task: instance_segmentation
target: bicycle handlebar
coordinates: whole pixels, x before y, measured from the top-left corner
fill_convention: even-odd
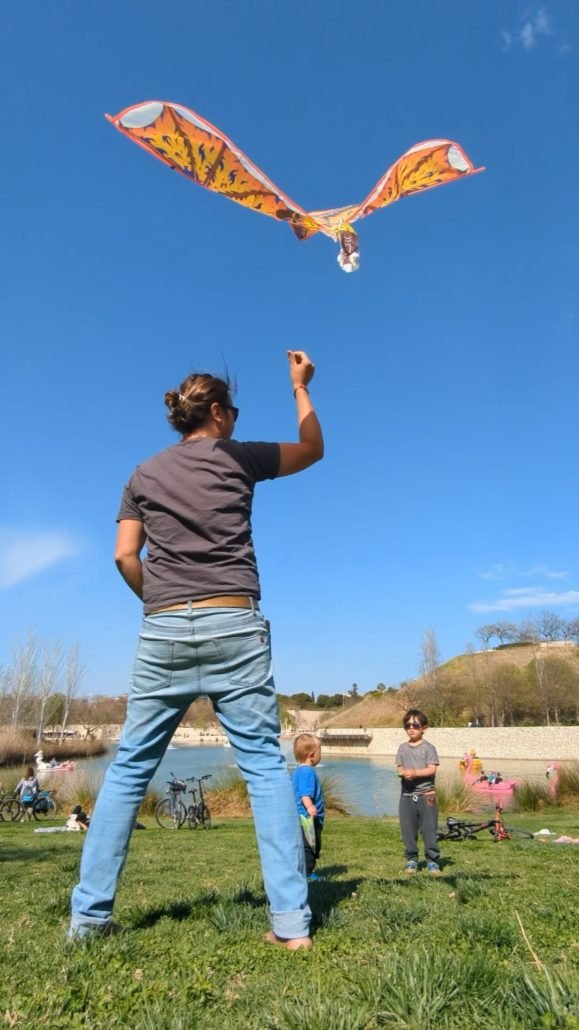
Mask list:
[[[173,783],[190,782],[188,781],[196,782],[200,782],[212,778],[212,774],[207,774],[201,777],[190,776],[188,777],[176,777],[174,773],[172,772],[170,773],[171,779],[166,782],[170,785]]]

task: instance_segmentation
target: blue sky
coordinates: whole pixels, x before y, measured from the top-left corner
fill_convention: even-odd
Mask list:
[[[2,505],[0,511],[1,664],[9,661],[11,645],[27,631],[81,645],[88,692],[117,693],[126,690],[141,612],[112,564],[116,512],[123,484],[137,462],[174,441],[164,417],[163,394],[192,369],[228,370],[237,377],[241,439],[294,439],[295,417],[284,357],[287,347],[305,348],[318,365],[312,391],[325,432],[327,458],[300,476],[258,487],[253,518],[265,613],[271,618],[278,689],[335,693],[356,682],[363,692],[416,674],[422,635],[431,626],[445,658],[463,650],[479,625],[500,617],[517,622],[542,607],[574,619],[579,612],[579,565],[577,557],[577,358],[579,9],[573,0],[537,5],[500,0],[402,3],[334,0],[194,4],[180,0],[31,2],[7,5],[0,44],[5,122],[2,186]],[[308,210],[361,201],[389,164],[416,141],[440,136],[457,140],[485,174],[401,202],[359,223],[361,269],[346,277],[336,264],[336,247],[322,235],[300,244],[289,229],[191,185],[115,132],[103,115],[151,98],[185,104],[222,129],[283,191]]]

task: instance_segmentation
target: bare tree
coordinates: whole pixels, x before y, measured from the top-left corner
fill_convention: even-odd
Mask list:
[[[536,627],[532,619],[527,618],[519,625],[519,639],[521,642],[534,643],[538,643],[538,636]]]
[[[501,663],[494,668],[489,678],[489,688],[487,693],[491,715],[491,725],[504,726],[508,718],[511,725],[515,725],[516,720],[524,713],[525,707],[524,675],[518,667],[511,663]]]
[[[78,693],[81,684],[87,671],[80,661],[79,646],[77,642],[71,646],[67,655],[65,664],[64,687],[63,719],[61,729],[60,742],[62,743],[65,733],[71,708],[74,700]]]
[[[446,708],[445,685],[439,678],[438,669],[442,659],[434,629],[430,628],[424,632],[421,644],[421,654],[420,671],[423,683],[431,695],[427,702],[436,709],[436,716],[439,725],[444,725]]]
[[[488,649],[489,643],[493,636],[497,635],[495,624],[487,624],[480,627],[475,631],[475,636],[482,642],[484,650]]]
[[[38,653],[38,642],[33,633],[29,633],[23,643],[15,645],[12,652],[13,664],[10,672],[12,707],[11,726],[14,731],[19,727],[25,706],[31,699],[35,691],[37,671]]]
[[[0,670],[0,725],[8,724],[11,713],[11,704],[12,674],[10,669],[3,667]]]
[[[527,676],[530,684],[536,691],[546,724],[550,725],[552,721],[556,724],[560,723],[562,717],[566,719],[572,718],[576,714],[576,710],[579,699],[579,684],[576,670],[569,662],[557,657],[545,657],[541,656],[540,660],[530,663],[527,669]]]
[[[39,666],[37,680],[37,695],[39,702],[39,706],[37,722],[37,743],[40,744],[44,731],[48,703],[55,692],[55,688],[61,672],[63,653],[61,641],[45,646],[42,650],[39,657]]]
[[[518,639],[519,633],[518,627],[513,623],[506,621],[499,621],[494,624],[494,634],[499,640],[501,644],[508,642],[516,641]]]
[[[554,612],[546,610],[541,610],[532,620],[534,626],[540,638],[545,641],[552,641],[561,639],[564,625],[564,620]]]
[[[422,639],[420,652],[421,656],[420,668],[420,672],[428,686],[435,687],[436,679],[436,670],[441,661],[441,654],[439,650],[436,635],[434,629],[430,628],[425,631]]]
[[[534,657],[533,661],[534,667],[535,682],[540,703],[546,725],[550,726],[550,712],[548,695],[547,678],[545,666],[545,657],[540,645],[541,640],[536,620],[526,620],[522,628],[525,640],[532,644]]]
[[[564,630],[564,638],[567,640],[571,640],[578,644],[579,644],[579,618],[567,621]]]

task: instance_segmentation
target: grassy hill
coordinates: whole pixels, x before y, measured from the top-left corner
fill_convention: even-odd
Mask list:
[[[447,670],[456,673],[470,673],[473,663],[478,670],[486,669],[490,666],[491,670],[502,664],[510,664],[524,669],[535,656],[535,646],[531,644],[517,644],[502,645],[498,648],[457,656],[440,666],[440,670]],[[539,645],[540,653],[543,657],[564,659],[573,663],[579,670],[579,649],[576,644],[557,641]]]
[[[400,727],[402,712],[400,699],[390,694],[382,698],[378,697],[367,697],[351,707],[339,710],[338,714],[324,720],[320,727],[327,728],[336,728],[381,727]]]
[[[449,681],[470,686],[485,679],[502,666],[513,666],[524,670],[535,657],[535,647],[531,644],[512,644],[493,649],[456,656],[438,667],[439,675]],[[406,706],[403,692],[400,696],[389,694],[367,697],[354,706],[339,710],[329,718],[320,712],[319,726],[328,728],[387,727],[399,726],[402,713]],[[579,671],[579,646],[557,641],[540,645],[540,653],[543,657],[562,659],[570,663]],[[407,682],[410,695],[412,686],[421,687],[421,678]]]

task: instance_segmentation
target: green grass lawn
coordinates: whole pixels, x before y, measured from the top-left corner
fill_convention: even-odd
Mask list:
[[[419,1030],[473,1027],[494,1030],[541,1028],[579,1028],[579,919],[577,910],[579,846],[491,840],[443,844],[443,877],[433,880],[423,871],[407,880],[396,820],[334,817],[326,827],[319,870],[325,881],[311,885],[315,943],[312,952],[288,953],[262,941],[268,925],[252,825],[248,820],[222,822],[210,831],[163,831],[147,820],[147,831],[134,833],[115,912],[127,931],[118,937],[73,946],[65,942],[70,891],[76,880],[83,839],[80,834],[34,835],[35,824],[0,824],[0,850],[2,885],[0,1025],[23,1027],[159,1030],[274,1028],[285,1030],[369,1030],[383,1026]],[[533,831],[545,827],[579,837],[579,812],[570,810],[509,820]]]

